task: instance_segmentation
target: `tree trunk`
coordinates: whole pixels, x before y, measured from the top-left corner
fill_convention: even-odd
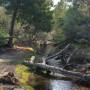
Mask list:
[[[13,47],[13,43],[14,33],[14,27],[17,14],[18,8],[19,7],[15,7],[14,11],[13,12],[11,23],[9,33],[9,34],[8,47],[12,48]]]

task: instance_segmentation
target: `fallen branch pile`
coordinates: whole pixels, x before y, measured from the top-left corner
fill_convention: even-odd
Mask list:
[[[86,74],[83,74],[79,72],[69,71],[61,68],[60,67],[50,66],[50,65],[44,65],[44,64],[40,64],[40,63],[30,63],[30,62],[25,62],[24,65],[26,65],[26,66],[34,66],[35,68],[39,68],[39,69],[41,70],[42,68],[43,70],[49,71],[55,73],[64,75],[65,77],[71,78],[72,80],[81,80],[81,81],[87,81],[88,83],[90,82],[90,76],[87,76]],[[61,75],[60,76],[61,77]],[[41,68],[41,69],[40,69]]]
[[[63,68],[65,67],[59,67],[48,64],[47,65],[47,60],[51,60],[53,58],[54,59],[58,57],[59,55],[59,58],[61,54],[61,56],[65,55],[62,53],[66,53],[68,49],[69,49],[71,44],[67,44],[69,45],[65,45],[67,46],[59,52],[53,55],[48,57],[45,59],[44,58],[44,63],[35,63],[31,61],[25,61],[24,64],[25,65],[29,67],[31,66],[35,67],[33,68],[40,71],[41,69],[41,71],[45,70],[47,73],[49,70],[49,73],[53,73],[55,77],[56,74],[56,77],[58,73],[58,77],[61,77],[61,74],[64,76],[73,80],[75,80],[78,81],[76,80],[84,81],[88,82],[90,85],[90,76],[89,76],[86,74],[85,74],[88,68],[90,68],[90,67],[89,63],[88,65],[84,65],[80,66],[82,70],[81,72],[70,71],[65,69]],[[64,59],[65,58],[61,58],[64,63],[65,60],[65,66],[70,65],[68,64],[71,58],[74,54],[76,51],[76,49],[72,50],[71,49],[71,53],[69,50],[68,57]],[[78,68],[78,65],[77,66]]]

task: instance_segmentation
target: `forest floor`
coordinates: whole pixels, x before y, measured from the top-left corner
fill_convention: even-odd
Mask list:
[[[16,49],[6,49],[8,50],[4,49],[0,52],[0,77],[1,77],[8,73],[9,72],[10,72],[14,73],[15,77],[19,78],[17,77],[19,76],[17,76],[15,71],[16,67],[17,64],[23,62],[23,61],[27,56],[28,55],[30,54],[30,50],[29,52],[24,50],[18,49],[14,48]],[[12,88],[14,87],[10,85],[10,86],[2,84],[1,82],[0,84],[0,90],[13,90],[16,88]],[[22,90],[21,88],[20,90]]]

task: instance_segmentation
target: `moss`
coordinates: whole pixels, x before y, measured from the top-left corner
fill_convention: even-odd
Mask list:
[[[29,72],[27,67],[23,65],[17,65],[16,68],[16,74],[18,75],[20,83],[25,86],[24,89],[25,90],[34,90],[33,87],[28,85],[28,82],[33,83],[34,78],[33,74]],[[31,83],[31,85],[32,85],[32,84]]]
[[[16,72],[19,76],[19,80],[22,84],[26,84],[28,81],[28,77],[29,79],[30,73],[28,72],[28,68],[22,65],[17,65],[16,68]]]

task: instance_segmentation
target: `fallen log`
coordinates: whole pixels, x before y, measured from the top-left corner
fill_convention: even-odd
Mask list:
[[[33,66],[37,68],[39,68],[40,71],[40,67],[41,68],[47,71],[49,71],[55,73],[65,75],[63,76],[73,79],[71,80],[75,80],[88,81],[86,82],[90,83],[90,76],[88,76],[85,74],[83,74],[79,72],[69,71],[59,67],[51,66],[46,64],[36,63],[24,62],[24,65],[29,66],[27,67]],[[61,78],[61,75],[60,76]]]

